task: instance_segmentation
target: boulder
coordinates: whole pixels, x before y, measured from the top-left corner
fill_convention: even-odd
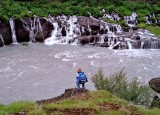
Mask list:
[[[29,36],[29,31],[24,28],[23,25],[22,21],[18,19],[16,19],[15,22],[15,27],[16,31],[15,29],[16,33],[17,42],[29,42],[30,41]]]
[[[89,27],[91,29],[91,33],[89,34],[95,35],[99,33],[100,31],[100,21],[94,18],[81,16],[79,16],[77,17],[79,25],[84,27],[87,28],[86,30],[88,30]]]
[[[151,103],[150,108],[156,108],[154,107],[159,108],[160,108],[160,98],[156,95],[153,99]]]
[[[92,43],[92,44],[96,43],[99,39],[99,35],[91,35],[89,36],[81,36],[74,38],[77,39],[78,39],[78,43],[82,44],[83,45]]]
[[[149,81],[149,86],[155,91],[159,93],[160,93],[160,77],[156,78],[154,78]]]

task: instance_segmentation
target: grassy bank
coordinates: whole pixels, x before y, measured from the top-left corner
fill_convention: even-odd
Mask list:
[[[28,115],[37,115],[50,114],[55,115],[71,113],[70,114],[76,113],[89,114],[94,115],[92,114],[99,115],[128,115],[132,114],[145,115],[158,115],[160,111],[159,109],[146,109],[142,107],[133,105],[128,103],[128,102],[119,98],[115,96],[109,92],[108,91],[100,90],[101,91],[96,91],[84,93],[82,93],[78,95],[71,96],[71,97],[65,100],[58,101],[57,103],[51,103],[39,105],[35,104],[32,102],[18,102],[7,105],[1,105],[0,108],[0,114],[5,115],[5,114],[18,113],[25,113]]]
[[[151,32],[159,37],[160,37],[160,27],[159,27],[155,25],[146,25],[145,23],[141,23],[136,27],[141,28],[143,28],[148,30],[151,31]]]

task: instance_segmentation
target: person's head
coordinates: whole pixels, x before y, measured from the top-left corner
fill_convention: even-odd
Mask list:
[[[82,70],[83,69],[79,68],[77,70],[78,74],[80,72],[82,72]]]

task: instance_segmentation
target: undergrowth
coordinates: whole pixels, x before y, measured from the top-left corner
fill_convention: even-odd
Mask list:
[[[119,97],[127,100],[139,105],[149,106],[151,102],[152,97],[153,99],[154,94],[150,88],[149,87],[149,86],[144,83],[142,83],[136,78],[134,78],[130,81],[127,80],[127,78],[126,74],[123,69],[118,72],[115,73],[109,76],[105,76],[102,69],[99,69],[97,73],[92,76],[92,80],[95,86],[98,90],[105,90],[109,91],[113,94]]]

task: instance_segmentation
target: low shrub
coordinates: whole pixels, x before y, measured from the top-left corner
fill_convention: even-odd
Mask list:
[[[149,86],[143,83],[143,85],[140,81],[139,82],[137,78],[133,78],[130,82],[127,80],[126,74],[123,69],[109,76],[105,76],[102,69],[99,69],[97,73],[92,76],[92,80],[95,86],[98,90],[107,90],[114,94],[115,95],[119,97],[140,105],[149,106],[151,102],[151,98],[155,95],[154,94],[150,88],[149,87]]]

